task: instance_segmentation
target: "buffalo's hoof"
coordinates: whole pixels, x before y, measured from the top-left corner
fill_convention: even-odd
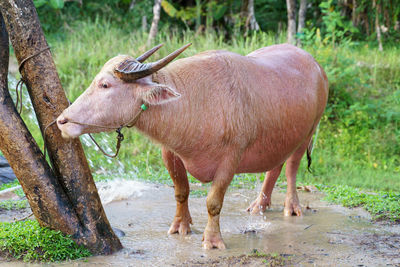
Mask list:
[[[302,216],[302,211],[301,206],[298,201],[293,201],[293,199],[289,199],[291,200],[286,200],[284,204],[284,216]]]
[[[203,241],[202,245],[204,249],[209,250],[214,248],[221,249],[226,249],[226,247],[223,241],[220,233],[212,232],[205,232],[203,236]]]
[[[221,249],[226,249],[226,247],[224,243],[221,238],[221,240],[212,242],[210,241],[203,241],[202,245],[204,249],[209,250],[214,248]]]
[[[251,213],[252,214],[261,214],[261,215],[266,211],[267,207],[271,207],[271,203],[270,198],[269,198],[265,196],[259,196],[256,200],[252,202],[248,208],[247,207],[246,211]]]
[[[179,233],[179,235],[186,235],[191,232],[190,224],[192,224],[192,221],[190,217],[188,219],[184,219],[176,217],[175,216],[174,220],[171,225],[169,231],[168,229],[168,234],[172,234]]]

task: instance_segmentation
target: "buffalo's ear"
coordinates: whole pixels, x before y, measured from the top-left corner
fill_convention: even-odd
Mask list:
[[[170,87],[166,85],[160,84],[156,84],[152,86],[151,85],[150,89],[145,92],[144,93],[142,97],[143,101],[151,105],[157,105],[165,103],[176,100],[181,97],[181,94],[180,94]]]

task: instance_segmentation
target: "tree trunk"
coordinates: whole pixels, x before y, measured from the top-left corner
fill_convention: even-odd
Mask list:
[[[245,37],[247,35],[249,28],[248,30],[249,24],[248,17],[249,17],[248,13],[249,11],[248,6],[249,8],[249,1],[251,0],[242,0],[241,3],[241,8],[239,16],[240,18],[240,28],[242,28],[242,26],[245,33]]]
[[[32,102],[42,133],[47,125],[54,121],[59,114],[69,105],[62,87],[53,61],[49,50],[40,51],[48,47],[40,25],[36,10],[31,0],[1,0],[0,9],[3,15],[17,59],[20,64],[25,61],[21,67],[21,73],[29,92]],[[79,139],[71,140],[64,140],[55,124],[49,128],[44,137],[48,150],[54,173],[61,187],[56,190],[65,192],[66,196],[76,215],[79,223],[84,230],[83,238],[77,239],[78,243],[82,243],[94,253],[109,254],[122,248],[121,243],[112,230],[106,217]],[[59,215],[50,211],[40,216],[54,217]],[[54,229],[64,230],[57,223],[47,225]],[[34,188],[35,181],[29,181],[25,187]],[[32,166],[25,171],[31,172],[35,171]],[[46,188],[45,194],[52,188]],[[28,199],[35,196],[27,195]],[[18,138],[15,143],[21,142]]]
[[[257,22],[255,17],[254,4],[254,0],[249,0],[248,2],[247,11],[246,28],[246,32],[248,32],[248,30],[256,31],[260,30],[259,24]]]
[[[246,18],[247,16],[249,1],[250,0],[242,0],[241,7],[241,16]]]
[[[367,16],[367,10],[365,9],[362,16],[365,29],[367,36],[369,36],[371,32],[370,27],[368,14]]]
[[[300,0],[299,14],[298,19],[298,28],[297,32],[300,36],[301,35],[303,34],[303,30],[305,27],[306,16],[307,6],[307,0]],[[299,46],[301,45],[301,41],[299,38],[297,41],[297,45]]]
[[[357,27],[358,25],[358,24],[357,17],[358,19],[356,8],[357,10],[357,0],[353,0],[352,5],[352,22],[353,26]]]
[[[381,12],[380,8],[380,4],[378,4],[377,5],[376,0],[373,0],[373,6],[374,6],[376,11],[375,14],[375,23],[377,38],[379,47],[379,51],[383,51],[382,41],[381,34],[381,29],[380,25],[379,18]]]
[[[288,27],[287,32],[287,42],[291,44],[295,44],[296,26],[296,1],[294,0],[286,0],[287,6]]]
[[[201,26],[201,0],[196,0],[196,31],[200,31],[199,30]]]
[[[130,3],[129,8],[129,10],[133,10],[136,4],[136,0],[132,0]]]
[[[23,121],[17,112],[8,90],[8,80],[9,40],[1,12],[0,15],[0,149],[10,164],[20,183],[24,191],[35,217],[37,218],[41,225],[50,227],[56,225],[64,232],[79,239],[83,231],[76,215],[69,203],[67,198],[40,150]]]
[[[157,34],[158,30],[158,25],[160,18],[161,4],[162,0],[155,0],[155,2],[153,8],[153,18],[149,34],[147,42],[148,45],[152,45],[151,44],[154,40]]]
[[[390,14],[389,15],[389,10],[392,10],[391,2],[387,2],[385,8],[384,2],[380,4],[383,6],[381,6],[381,10],[383,10],[384,14],[385,21],[384,21],[383,25],[385,25],[388,31],[389,28],[390,30],[391,25]]]
[[[141,25],[142,23],[142,32],[147,32],[147,16],[143,15],[145,16],[142,16]]]

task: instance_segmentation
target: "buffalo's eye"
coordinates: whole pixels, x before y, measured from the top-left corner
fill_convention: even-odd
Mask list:
[[[104,88],[109,88],[110,86],[108,83],[104,82],[102,84],[101,82],[101,87]]]

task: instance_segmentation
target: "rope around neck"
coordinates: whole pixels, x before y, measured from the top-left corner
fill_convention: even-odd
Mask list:
[[[130,128],[134,126],[137,122],[139,118],[143,111],[147,110],[148,108],[145,104],[141,104],[140,110],[131,121],[122,125],[117,127],[113,126],[98,125],[94,124],[89,124],[76,121],[69,121],[70,123],[74,123],[80,125],[95,127],[109,129],[115,129],[117,134],[118,134],[117,137],[116,152],[112,155],[106,152],[96,141],[93,136],[89,133],[88,134],[92,141],[103,154],[104,155],[108,157],[113,158],[117,157],[118,154],[121,146],[122,141],[124,140],[124,136],[121,131],[124,127]],[[43,146],[44,154],[45,159],[46,157],[46,150],[47,152],[45,138],[47,129],[52,125],[56,123],[56,120],[54,120],[45,127],[44,132],[44,148]]]
[[[16,103],[15,105],[19,114],[21,114],[22,110],[22,99],[23,95],[22,94],[23,84],[26,84],[21,72],[23,66],[25,62],[34,57],[45,51],[50,49],[50,47],[49,46],[43,49],[42,49],[36,53],[23,59],[19,65],[19,67],[18,69],[21,75],[21,77],[17,84],[16,89]]]
[[[135,125],[143,111],[147,110],[149,108],[144,104],[142,104],[139,111],[132,120],[118,127],[112,127],[108,126],[91,124],[87,124],[75,121],[69,121],[72,123],[88,126],[103,128],[108,129],[115,129],[117,133],[117,138],[116,151],[114,155],[109,154],[102,149],[91,134],[88,134],[91,139],[94,143],[104,155],[113,158],[117,157],[120,149],[121,143],[124,139],[124,135],[121,132],[122,128],[126,127],[129,128],[133,127]],[[21,114],[22,110],[23,100],[22,98],[23,96],[22,92],[23,86],[26,82],[22,76],[21,70],[25,62],[34,57],[45,51],[49,50],[51,48],[48,46],[40,50],[34,54],[23,59],[19,65],[18,69],[21,75],[21,77],[17,84],[16,89],[16,103],[15,105],[18,113]],[[43,148],[44,158],[46,158],[46,153],[47,149],[46,142],[46,132],[50,126],[56,123],[56,118],[44,128],[43,134],[44,146]],[[72,103],[68,100],[69,104]]]

